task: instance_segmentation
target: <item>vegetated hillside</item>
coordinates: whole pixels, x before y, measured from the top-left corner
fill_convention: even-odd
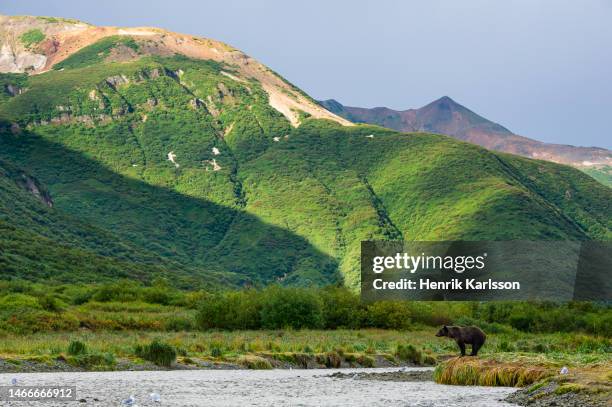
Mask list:
[[[150,39],[128,34],[118,36],[116,28],[111,35],[82,47],[38,75],[5,74],[0,77],[5,91],[0,100],[0,160],[15,163],[49,192],[54,207],[42,207],[49,217],[49,227],[63,228],[64,218],[90,229],[79,237],[102,236],[101,241],[130,247],[132,258],[126,260],[142,273],[126,269],[125,274],[147,280],[161,273],[175,273],[182,283],[233,286],[274,282],[303,285],[342,282],[355,288],[359,281],[360,241],[370,239],[442,240],[447,239],[610,239],[612,191],[572,168],[499,154],[443,136],[427,134],[404,134],[374,126],[350,126],[328,113],[315,111],[309,98],[268,70],[253,75],[243,66],[201,56],[163,55],[159,50],[168,38]],[[59,267],[48,266],[49,273],[63,280],[95,280],[83,263],[98,264],[87,257],[73,262],[63,274]],[[74,240],[57,238],[58,244],[84,248],[110,262],[123,261],[129,255]],[[39,278],[25,262],[13,261],[11,272],[0,265],[0,275]],[[11,235],[2,242],[2,251],[9,256],[16,252]],[[285,102],[279,104],[269,76],[277,79]],[[12,202],[11,194],[1,193],[0,202]],[[20,192],[41,207],[31,193]],[[24,231],[45,235],[26,225]],[[128,53],[131,57],[118,60],[115,55]],[[10,211],[6,222],[12,226]]]
[[[605,167],[612,164],[612,151],[603,148],[575,146],[545,143],[517,135],[504,127],[482,117],[446,96],[420,108],[398,111],[383,107],[367,108],[344,106],[333,99],[319,102],[323,106],[334,113],[356,123],[368,123],[406,132],[430,132],[447,135],[482,146],[488,149],[549,161],[571,165],[580,169],[600,180],[605,177]]]
[[[583,171],[591,176],[603,184],[608,186],[612,188],[612,166],[606,165],[602,165],[604,166],[599,166],[587,168],[584,168]]]
[[[7,161],[0,160],[0,269],[3,277],[26,277],[37,280],[54,281],[97,281],[112,280],[124,277],[141,278],[147,275],[168,275],[164,266],[169,268],[173,265],[151,252],[139,251],[108,231],[90,226],[64,215],[53,208],[54,204],[52,198],[46,188],[30,175]],[[188,275],[176,275],[177,278],[187,278]]]

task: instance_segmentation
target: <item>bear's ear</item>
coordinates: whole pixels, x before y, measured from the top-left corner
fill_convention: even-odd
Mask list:
[[[443,328],[446,330],[448,329],[448,328],[445,324]]]

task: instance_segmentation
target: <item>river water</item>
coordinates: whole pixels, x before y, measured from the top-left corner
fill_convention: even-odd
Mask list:
[[[121,401],[133,395],[136,401],[133,406],[351,406],[361,406],[482,407],[513,406],[501,400],[517,389],[507,388],[476,387],[439,385],[432,382],[399,382],[327,377],[332,373],[340,371],[345,373],[360,372],[384,372],[398,369],[327,369],[323,370],[200,370],[178,371],[56,373],[0,374],[0,386],[10,385],[12,379],[16,378],[20,386],[52,386],[64,385],[77,387],[77,398],[85,401],[59,402],[0,402],[0,406],[37,406],[41,407],[56,406],[122,406]],[[152,402],[150,393],[158,393],[161,397],[161,403]]]

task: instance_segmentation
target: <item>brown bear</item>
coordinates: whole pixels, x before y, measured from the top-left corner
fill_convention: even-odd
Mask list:
[[[477,356],[478,350],[484,345],[486,338],[486,334],[479,328],[475,326],[462,327],[454,326],[443,326],[436,335],[438,337],[448,337],[454,339],[459,347],[461,352],[461,356],[465,356],[465,344],[472,344],[472,351],[470,356]]]

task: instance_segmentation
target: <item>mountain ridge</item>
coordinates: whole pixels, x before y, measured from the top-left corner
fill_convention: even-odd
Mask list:
[[[493,150],[570,165],[579,168],[585,168],[612,165],[612,151],[598,147],[584,147],[542,142],[518,135],[499,124],[491,121],[479,115],[447,96],[444,96],[420,108],[403,110],[399,111],[383,107],[364,108],[345,106],[333,99],[318,102],[329,110],[354,122],[375,124],[401,131],[423,131],[443,134]]]

